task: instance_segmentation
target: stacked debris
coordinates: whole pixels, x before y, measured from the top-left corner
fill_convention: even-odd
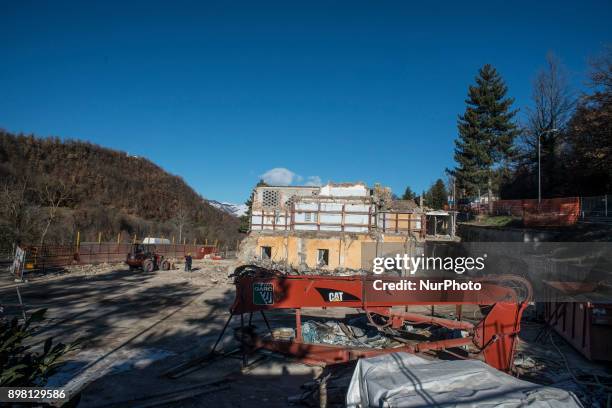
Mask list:
[[[264,269],[274,270],[288,275],[310,275],[333,276],[360,276],[372,274],[372,272],[364,269],[336,268],[332,270],[328,269],[306,268],[295,268],[283,262],[275,262],[269,259],[261,260],[251,260],[249,265]]]
[[[354,319],[350,325],[339,321],[331,321],[321,322],[313,320],[306,321],[302,326],[302,334],[304,342],[315,344],[322,344],[339,345],[352,347],[383,348],[389,346],[391,342],[390,339],[380,334],[374,327],[365,327],[361,325],[356,325],[358,322]]]

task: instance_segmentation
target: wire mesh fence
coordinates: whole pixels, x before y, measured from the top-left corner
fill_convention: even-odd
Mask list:
[[[71,265],[110,263],[119,263],[125,261],[132,248],[132,243],[94,243],[84,242],[77,245],[28,245],[22,246],[26,253],[24,264],[26,269],[44,269],[63,267]],[[189,253],[193,258],[200,259],[210,256],[219,256],[225,258],[235,254],[235,250],[224,247],[219,248],[213,245],[171,244],[154,244],[155,252],[167,258],[181,259]],[[12,265],[15,249],[5,248],[0,251],[0,266],[8,267]]]
[[[580,219],[586,222],[601,222],[612,223],[612,208],[610,208],[610,200],[612,195],[602,195],[604,196],[580,197]]]
[[[549,198],[540,200],[534,199],[512,200],[499,200],[494,202],[493,211],[493,215],[508,215],[521,218],[526,226],[564,226],[573,225],[579,222],[606,223],[612,223],[612,212],[609,206],[609,200],[612,196],[608,195],[601,196]]]
[[[562,198],[551,198],[539,200],[535,199],[511,200],[499,200],[493,203],[493,213],[496,215],[509,215],[522,218],[523,222],[526,226],[566,226],[575,224],[579,220],[580,210],[580,197],[564,197]]]

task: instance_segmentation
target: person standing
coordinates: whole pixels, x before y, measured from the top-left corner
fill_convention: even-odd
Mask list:
[[[192,268],[192,258],[191,253],[188,253],[185,257],[185,271],[191,272]]]

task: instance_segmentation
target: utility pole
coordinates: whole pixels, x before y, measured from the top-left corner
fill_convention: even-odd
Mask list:
[[[457,210],[456,192],[456,179],[453,175],[452,181],[453,179],[453,210]]]
[[[540,141],[541,139],[541,135],[538,135],[538,144],[537,142],[538,148],[537,152],[538,158],[538,208],[540,207],[541,203],[541,145]]]
[[[554,133],[558,131],[558,129],[554,128],[547,130],[538,135],[538,207],[540,207],[541,203],[541,149],[541,137],[547,134],[548,133]]]

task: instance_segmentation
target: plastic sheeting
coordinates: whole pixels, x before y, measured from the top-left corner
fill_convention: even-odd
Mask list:
[[[374,407],[404,408],[413,407],[551,407],[572,408],[583,407],[573,393],[557,388],[541,386],[521,380],[497,370],[478,360],[432,361],[407,353],[392,353],[358,361],[347,394],[346,401],[347,407],[359,408]]]

